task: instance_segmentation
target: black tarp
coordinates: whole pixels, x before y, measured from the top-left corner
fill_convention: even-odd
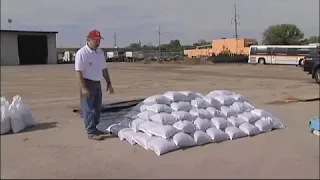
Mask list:
[[[97,129],[103,132],[106,132],[106,130],[111,124],[115,124],[121,122],[121,121],[128,112],[132,111],[134,107],[135,107],[139,104],[145,99],[143,98],[144,99],[139,99],[127,101],[118,102],[114,103],[108,104],[103,105],[101,112],[100,122],[97,126]],[[73,112],[77,113],[81,112],[79,110],[75,109],[74,108]]]

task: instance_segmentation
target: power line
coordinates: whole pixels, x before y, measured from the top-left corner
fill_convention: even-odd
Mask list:
[[[234,37],[235,35],[235,38],[238,38],[239,37],[238,32],[238,26],[240,26],[240,22],[238,22],[238,20],[240,17],[237,13],[237,8],[235,3],[234,8],[234,18],[231,19],[231,23],[234,24],[235,33]]]
[[[117,35],[115,31],[113,36],[114,38],[114,47],[117,47]]]
[[[157,34],[158,32],[158,44],[159,52],[161,52],[161,38],[162,32],[160,26],[158,28]]]

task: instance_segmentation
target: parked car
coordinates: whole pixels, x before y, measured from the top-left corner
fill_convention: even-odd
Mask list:
[[[316,82],[320,84],[320,50],[319,48],[312,52],[310,52],[310,54],[305,56],[303,66],[303,71],[308,72],[309,75],[310,73],[313,80],[314,78]]]

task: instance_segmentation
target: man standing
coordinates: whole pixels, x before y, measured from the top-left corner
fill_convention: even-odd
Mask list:
[[[99,31],[93,30],[87,35],[87,44],[83,47],[77,51],[75,58],[75,68],[77,79],[78,79],[81,91],[80,92],[80,102],[82,117],[83,115],[86,130],[89,139],[99,140],[103,140],[102,133],[96,127],[99,123],[102,104],[102,94],[101,85],[100,81],[103,75],[107,85],[106,90],[113,94],[114,92],[109,75],[105,58],[103,51],[99,48],[100,42],[102,38]]]

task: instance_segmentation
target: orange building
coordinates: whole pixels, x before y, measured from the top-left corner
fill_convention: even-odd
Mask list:
[[[189,57],[209,56],[210,56],[214,54],[218,54],[222,52],[223,51],[227,51],[231,53],[242,54],[248,54],[249,52],[249,47],[257,42],[256,41],[255,39],[247,39],[241,38],[243,39],[237,38],[234,38],[230,39],[220,39],[214,40],[212,41],[212,45],[204,46],[199,46],[195,49],[185,50],[183,53]]]

